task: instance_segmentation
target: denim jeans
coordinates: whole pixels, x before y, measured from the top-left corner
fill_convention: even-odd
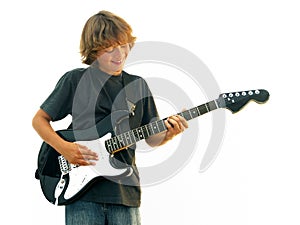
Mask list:
[[[65,213],[66,225],[141,225],[140,218],[139,208],[133,207],[129,207],[121,205],[96,203],[84,201],[75,201],[77,202],[65,206]]]

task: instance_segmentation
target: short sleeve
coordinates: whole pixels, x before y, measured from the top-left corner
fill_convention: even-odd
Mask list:
[[[74,71],[72,72],[68,72],[62,76],[56,85],[54,89],[47,99],[44,101],[40,107],[42,109],[47,113],[48,113],[52,120],[53,121],[57,121],[62,119],[66,117],[67,115],[72,114],[72,106],[74,95],[76,89],[77,81],[75,74],[74,76]]]

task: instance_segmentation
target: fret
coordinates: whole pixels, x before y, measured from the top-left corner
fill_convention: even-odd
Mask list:
[[[127,141],[126,136],[125,138],[125,133],[123,133],[120,135],[122,139],[122,141],[125,145],[126,146],[130,145],[129,144]]]
[[[134,129],[133,131],[132,129],[132,132],[136,142],[140,140],[141,140],[138,132],[138,129]]]
[[[126,147],[126,145],[123,140],[122,135],[118,135],[117,137],[116,135],[116,138],[120,147],[121,148]]]
[[[155,134],[159,133],[159,130],[158,125],[156,120],[155,122],[153,122],[151,123],[153,132],[153,134]]]
[[[191,114],[190,115],[189,110],[187,110],[181,113],[186,120],[188,120],[192,119]]]
[[[109,151],[107,152],[112,152],[113,151],[111,143],[111,139],[109,139],[105,141],[105,145],[107,150]]]
[[[129,132],[131,131],[127,132],[123,135],[125,135],[125,138],[127,142],[127,145],[129,145],[133,143],[132,139],[131,138],[129,133],[131,133]]]
[[[207,112],[211,111],[209,110],[209,106],[206,102],[204,105],[205,105]]]
[[[196,108],[199,115],[200,117],[201,114],[199,109],[199,105],[198,107],[194,107]]]
[[[143,134],[145,139],[149,137],[151,135],[148,133],[147,126],[142,126],[141,129],[142,127]]]
[[[140,140],[144,139],[145,138],[144,135],[142,128],[141,127],[136,129],[137,130],[137,134],[138,134]]]
[[[133,133],[133,130],[132,130],[128,132],[129,138],[130,136],[131,143],[133,143],[137,142]]]
[[[111,151],[115,150],[114,149],[113,142],[112,141],[114,140],[110,139],[110,143]]]
[[[184,112],[179,113],[177,114],[183,117],[187,120],[190,120],[199,116],[200,116],[200,113],[198,107],[194,107],[196,108],[193,108],[189,110],[184,111]]]
[[[209,111],[210,111],[214,110],[218,108],[215,102],[216,101],[211,101],[208,103],[209,107]]]
[[[146,126],[149,133],[149,136],[156,134],[155,133],[153,129],[153,128],[152,124],[146,124],[148,125],[144,125]]]
[[[176,115],[178,115],[184,117],[183,112],[181,112]]]
[[[191,120],[193,118],[190,110],[187,110],[189,114]]]
[[[166,128],[163,120],[159,120],[161,121],[157,121],[159,133],[165,130],[166,130]]]
[[[131,140],[132,138],[132,143],[138,142],[137,141],[133,132],[132,130],[130,133]]]
[[[194,118],[198,117],[200,115],[197,110],[197,107],[193,108],[189,111],[191,112],[191,117]]]
[[[217,101],[218,100],[214,100],[215,106],[216,104],[216,109],[220,108],[219,107],[219,105]]]
[[[114,137],[110,140],[112,140],[112,145],[114,150],[116,150],[120,148],[118,145],[118,142],[116,137]]]
[[[206,105],[205,104],[203,105],[198,106],[199,112],[200,110],[200,115],[202,115],[208,112]]]

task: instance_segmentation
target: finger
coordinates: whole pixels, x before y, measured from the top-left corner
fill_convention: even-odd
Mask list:
[[[187,120],[183,117],[179,115],[175,116],[180,119],[180,121],[184,127],[184,128],[188,128],[188,124]]]
[[[76,144],[78,149],[85,158],[88,157],[92,157],[88,159],[96,159],[98,156],[99,155],[95,152],[94,152],[91,150],[86,146],[76,143],[74,144]]]
[[[95,161],[85,160],[81,159],[83,160],[78,160],[76,164],[76,165],[80,166],[83,166],[96,165],[96,162]]]
[[[171,116],[173,117],[169,117],[168,120],[168,121],[173,129],[176,130],[181,130],[180,123],[180,119],[175,116]]]
[[[188,129],[188,124],[186,120],[181,116],[177,115],[173,116],[169,118],[169,122],[171,123],[173,128],[174,128],[174,132],[177,134],[183,132],[187,127]]]
[[[80,166],[96,165],[96,163],[95,161],[99,160],[97,153],[94,152],[89,149],[85,146],[81,145],[77,143],[75,143],[77,148],[78,152],[75,157],[74,162],[71,163]]]
[[[177,123],[179,128],[182,130],[185,130],[183,129],[188,128],[188,124],[187,121],[184,119],[185,118],[179,115],[175,115],[175,116],[170,117],[177,122],[175,123]]]
[[[98,154],[96,152],[92,152],[94,151],[87,149],[89,150],[85,150],[81,153],[85,156],[83,157],[90,157],[90,159],[94,159],[98,157]]]
[[[167,129],[168,130],[170,130],[172,127],[172,125],[168,120],[167,118],[164,122]]]
[[[76,142],[77,148],[82,154],[86,154],[90,151],[91,151],[88,147],[77,143]]]

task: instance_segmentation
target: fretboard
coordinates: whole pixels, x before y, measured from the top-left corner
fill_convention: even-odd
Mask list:
[[[167,118],[161,120],[155,121],[150,123],[134,129],[115,136],[105,141],[105,147],[109,153],[113,153],[122,150],[128,146],[132,145],[141,140],[146,139],[151,136],[162,132],[167,130],[164,122]],[[214,100],[198,106],[184,111],[178,114],[186,119],[187,121],[193,119],[213,110],[219,108],[217,101]]]

